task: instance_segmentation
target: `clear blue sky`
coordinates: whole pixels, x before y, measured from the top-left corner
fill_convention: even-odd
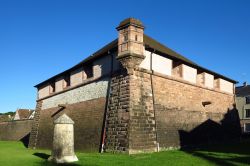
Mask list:
[[[178,52],[205,67],[239,81],[241,84],[244,80],[250,82],[250,0],[176,0],[169,1],[165,0],[159,1],[155,0],[127,1],[110,1],[58,0],[0,0],[0,69],[1,73],[0,100],[0,112],[14,111],[18,108],[35,108],[36,90],[33,86],[38,83],[50,77],[71,67],[117,37],[117,33],[115,28],[123,19],[131,16],[142,20],[146,27],[145,33]]]

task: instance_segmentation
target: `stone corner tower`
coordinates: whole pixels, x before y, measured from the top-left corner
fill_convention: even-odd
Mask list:
[[[112,77],[109,101],[108,102],[108,106],[106,124],[106,133],[105,150],[111,152],[123,152],[131,154],[145,152],[155,152],[157,149],[155,120],[154,112],[151,75],[146,73],[140,72],[138,68],[140,64],[144,59],[144,49],[143,37],[144,27],[140,20],[129,18],[121,22],[117,28],[119,37],[118,38],[118,51],[117,60],[120,61],[124,69]]]
[[[128,74],[133,74],[131,73],[133,69],[138,67],[138,66],[142,61],[145,57],[144,56],[144,46],[143,42],[144,26],[141,21],[134,18],[128,18],[124,20],[123,20],[116,29],[118,30],[118,54],[117,58],[122,64],[125,69],[126,67]]]

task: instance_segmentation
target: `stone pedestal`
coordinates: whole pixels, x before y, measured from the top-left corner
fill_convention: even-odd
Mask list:
[[[78,159],[75,154],[74,151],[74,126],[73,128],[74,122],[65,114],[62,115],[54,121],[54,130],[53,145],[52,154],[49,160],[57,163],[68,163],[78,161]]]

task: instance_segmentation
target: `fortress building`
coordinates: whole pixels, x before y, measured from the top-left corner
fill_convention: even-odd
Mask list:
[[[75,146],[76,150],[97,151],[101,149],[111,152],[125,152],[130,154],[142,152],[152,152],[173,147],[179,147],[228,139],[236,137],[238,118],[234,108],[234,91],[236,81],[198,65],[148,36],[144,34],[144,26],[141,21],[133,18],[127,18],[117,26],[118,38],[108,44],[73,67],[46,80],[36,85],[38,96],[36,110],[30,137],[29,148],[51,148],[53,137],[53,120],[65,112],[75,123]]]

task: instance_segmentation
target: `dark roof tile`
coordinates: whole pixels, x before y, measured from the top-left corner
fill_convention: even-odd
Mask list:
[[[246,85],[248,86],[244,86],[236,87],[235,92],[237,97],[242,97],[249,96],[250,94],[250,85]]]
[[[171,49],[167,47],[155,40],[148,36],[144,34],[144,43],[147,48],[149,48],[153,49],[160,54],[167,56],[174,59],[177,59],[183,62],[184,63],[197,68],[205,71],[216,76],[232,82],[237,83],[237,81],[236,81],[224,76],[212,71],[200,66],[192,61],[181,55],[177,53]],[[111,42],[99,50],[82,61],[76,65],[69,69],[46,80],[34,86],[37,87],[41,86],[53,80],[57,77],[64,75],[64,74],[69,72],[84,64],[101,56],[102,56],[109,51],[117,51],[118,40],[116,39]]]

